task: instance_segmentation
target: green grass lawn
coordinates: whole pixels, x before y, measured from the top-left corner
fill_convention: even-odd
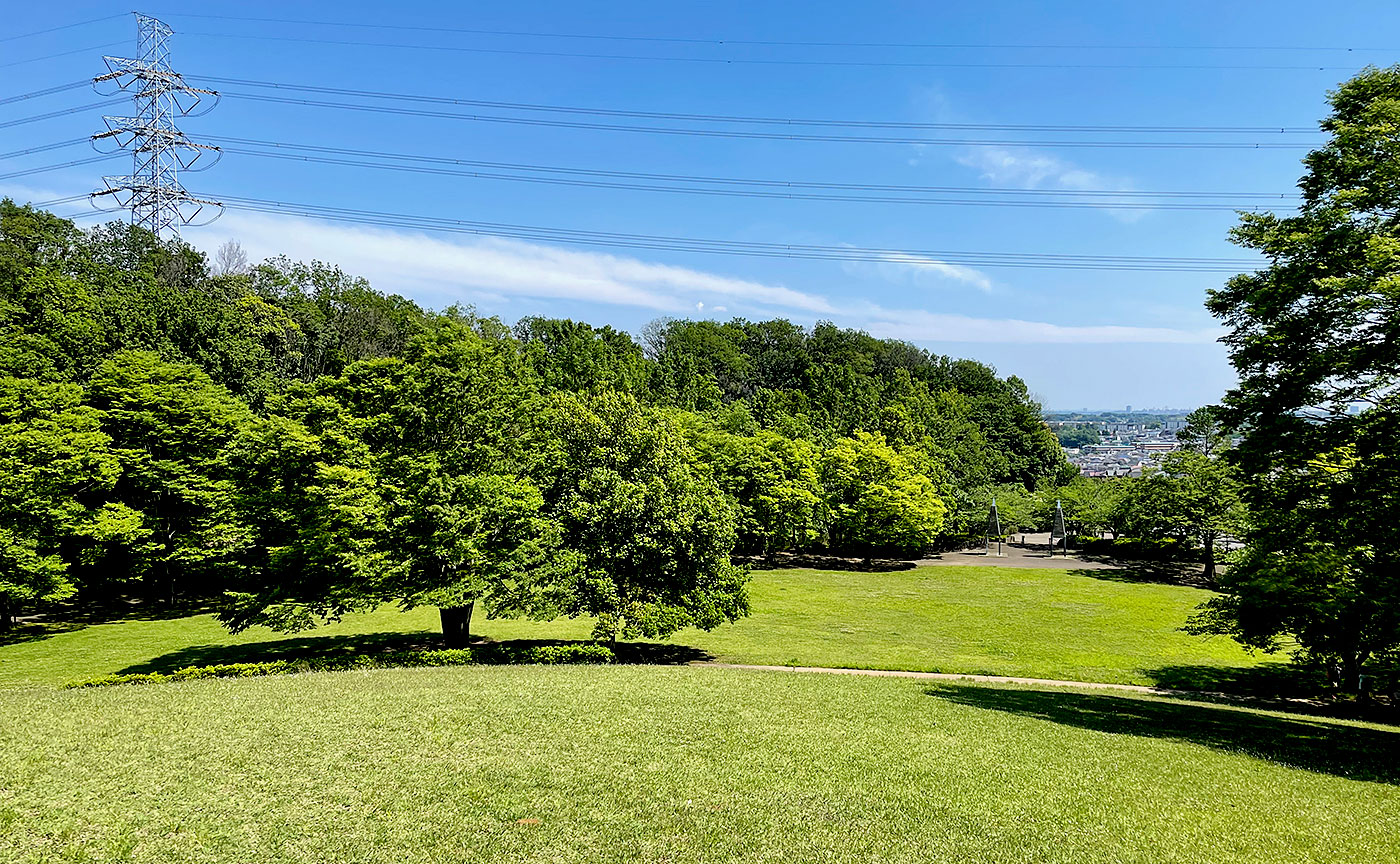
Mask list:
[[[967,566],[923,568],[882,573],[799,570],[761,571],[753,573],[751,617],[708,633],[691,630],[676,635],[671,644],[692,649],[675,657],[708,657],[728,662],[943,671],[1123,683],[1219,686],[1260,663],[1228,640],[1188,636],[1178,629],[1207,592],[1187,587],[1116,581],[1097,571],[1037,570]],[[211,616],[127,621],[90,626],[0,646],[0,685],[53,684],[115,672],[165,670],[191,665],[368,650],[429,638],[438,625],[435,609],[404,612],[387,608],[289,639],[261,628],[231,636]],[[586,621],[535,622],[477,620],[473,631],[497,639],[586,639],[591,625]]]
[[[71,691],[28,687],[0,695],[0,860],[8,862],[431,862],[919,861],[1189,864],[1237,862],[1392,862],[1400,858],[1400,731],[1117,694],[928,684],[907,680],[675,667],[608,667],[469,667],[310,674]]]

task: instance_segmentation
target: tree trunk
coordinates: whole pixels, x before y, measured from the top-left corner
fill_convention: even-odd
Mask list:
[[[471,616],[474,608],[474,602],[469,602],[462,606],[440,607],[440,619],[445,643],[450,648],[457,648],[466,647],[469,643],[470,638],[469,633]]]
[[[1366,659],[1365,655],[1359,653],[1341,658],[1340,671],[1340,688],[1346,692],[1361,695],[1361,674]]]
[[[1203,538],[1204,556],[1204,580],[1209,584],[1215,584],[1216,575],[1215,538],[1213,534],[1208,534]]]

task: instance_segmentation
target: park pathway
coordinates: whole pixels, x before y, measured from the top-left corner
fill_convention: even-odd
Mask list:
[[[1148,694],[1185,695],[1207,696],[1214,694],[1194,693],[1156,688],[1151,686],[988,675],[923,672],[915,671],[744,664],[697,661],[688,665],[753,671],[791,672],[853,675],[879,677],[894,677],[941,681],[966,681],[984,683],[1018,684],[1110,690]]]

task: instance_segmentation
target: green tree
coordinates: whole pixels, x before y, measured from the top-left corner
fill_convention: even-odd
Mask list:
[[[82,404],[82,388],[0,376],[0,626],[5,626],[19,610],[72,597],[76,590],[69,567],[91,543],[110,539],[116,532],[133,530],[129,512],[115,505],[104,505],[102,495],[116,483],[120,468],[96,411]]]
[[[521,436],[534,402],[534,380],[515,340],[498,321],[451,310],[427,323],[398,357],[359,361],[293,392],[272,407],[282,415],[280,437],[285,454],[264,463],[256,439],[242,453],[244,499],[277,516],[262,528],[268,535],[285,537],[278,559],[237,596],[225,619],[234,627],[256,622],[293,630],[358,609],[395,601],[403,606],[434,605],[440,609],[445,635],[454,645],[467,639],[473,608],[481,601],[490,615],[544,614],[548,598],[540,578],[554,558],[557,530],[541,515],[542,497],[526,476],[528,453]],[[280,480],[276,473],[286,465],[297,466],[293,475]]]
[[[1248,645],[1272,650],[1294,639],[1306,655],[1342,667],[1344,685],[1355,689],[1366,660],[1400,646],[1400,547],[1394,526],[1400,523],[1400,504],[1393,466],[1400,404],[1394,389],[1400,378],[1400,136],[1400,67],[1366,70],[1330,94],[1331,114],[1322,124],[1329,140],[1306,157],[1301,206],[1295,215],[1245,214],[1231,236],[1238,244],[1263,254],[1269,265],[1232,279],[1209,297],[1207,307],[1231,328],[1224,340],[1241,383],[1224,398],[1220,420],[1244,435],[1232,458],[1243,469],[1255,525],[1247,537],[1248,548],[1222,581],[1223,596],[1210,602],[1194,624],[1201,631],[1228,633]]]
[[[545,500],[546,514],[561,527],[562,577],[555,592],[557,606],[563,614],[596,616],[595,636],[613,639],[635,635],[658,639],[690,626],[708,630],[747,614],[746,572],[729,562],[736,535],[734,506],[703,469],[698,468],[676,417],[664,411],[646,408],[627,395],[605,394],[596,397],[556,394],[549,398],[539,420],[539,444],[543,457],[535,472]]]
[[[100,413],[102,428],[122,469],[111,494],[114,500],[141,513],[143,540],[115,551],[103,564],[115,571],[129,573],[143,581],[148,597],[173,601],[180,592],[206,597],[221,591],[217,578],[247,540],[246,526],[238,520],[233,498],[235,489],[228,473],[226,448],[252,416],[245,405],[194,366],[168,363],[149,352],[116,352],[98,367],[89,384],[89,401]]]
[[[1053,490],[1053,498],[1060,500],[1067,519],[1082,532],[1097,534],[1108,531],[1116,536],[1122,525],[1122,503],[1131,484],[1124,479],[1112,478],[1095,478],[1079,476],[1069,483]]]
[[[780,552],[806,548],[821,538],[823,523],[823,491],[818,475],[818,450],[807,441],[790,439],[770,431],[762,431],[752,436],[736,435],[715,431],[701,437],[698,443],[702,457],[722,489],[734,498],[738,506],[738,526],[739,548],[770,556]]]
[[[566,390],[576,392],[596,392],[610,390],[640,394],[645,390],[648,377],[648,365],[640,347],[627,334],[606,326],[595,328],[585,323],[534,316],[521,319],[513,328],[514,335],[521,341],[526,358],[547,390]]]
[[[1209,582],[1216,580],[1216,544],[1222,536],[1238,534],[1244,526],[1245,518],[1237,472],[1228,462],[1194,451],[1179,451],[1165,455],[1159,468],[1147,473],[1131,487],[1121,506],[1125,510],[1124,530],[1131,535],[1144,539],[1172,538],[1201,546],[1205,567],[1204,578]]]
[[[351,612],[371,610],[387,600],[383,587],[390,560],[385,550],[386,504],[369,466],[369,452],[357,438],[342,407],[322,395],[303,392],[271,405],[276,414],[245,425],[228,449],[229,475],[235,488],[234,504],[241,522],[247,526],[247,542],[238,550],[237,569],[228,580],[219,619],[235,633],[256,624],[285,632],[300,631]]]
[[[1368,661],[1395,653],[1400,643],[1400,580],[1396,575],[1400,530],[1393,519],[1396,490],[1400,488],[1400,425],[1395,414],[1377,414],[1365,425],[1371,436],[1310,460],[1302,469],[1255,480],[1255,499],[1289,501],[1292,507],[1264,509],[1245,549],[1220,580],[1221,595],[1207,602],[1187,626],[1192,632],[1228,634],[1249,647],[1273,653],[1293,641],[1301,648],[1300,657],[1334,667],[1339,684],[1355,692]]]
[[[445,639],[451,647],[468,643],[472,610],[482,601],[495,617],[541,613],[548,608],[541,601],[551,590],[547,577],[558,550],[558,528],[542,514],[544,502],[540,490],[524,477],[495,474],[461,475],[442,471],[437,459],[418,460],[404,475],[411,493],[395,508],[387,529],[390,557],[398,564],[389,579],[387,594],[400,600],[406,608],[423,605],[438,607]]]
[[[830,541],[833,548],[862,551],[868,558],[875,550],[890,549],[916,555],[931,546],[940,535],[947,511],[932,480],[919,471],[916,461],[889,446],[881,435],[858,432],[851,438],[841,439],[823,454],[821,474],[830,522]]]

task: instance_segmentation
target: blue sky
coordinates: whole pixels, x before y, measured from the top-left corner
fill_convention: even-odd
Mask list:
[[[175,28],[172,64],[195,83],[203,76],[519,103],[689,114],[937,123],[1208,127],[1316,127],[1327,91],[1366,63],[1385,65],[1400,59],[1400,4],[1356,2],[1322,12],[1317,3],[610,3],[394,3],[330,3],[214,2],[143,7]],[[1202,298],[1225,274],[953,266],[930,254],[880,263],[725,256],[663,250],[607,249],[341,223],[231,209],[218,221],[183,235],[207,251],[234,237],[253,255],[328,260],[435,308],[459,301],[511,321],[529,313],[570,317],[636,330],[657,316],[825,319],[985,362],[1022,377],[1051,408],[1192,406],[1216,400],[1233,379]],[[1291,193],[1315,134],[1084,133],[817,128],[799,131],[985,141],[1233,141],[1295,144],[1281,149],[1180,149],[819,142],[666,135],[403,116],[270,103],[229,95],[210,114],[181,123],[192,139],[238,138],[541,166],[788,181],[1049,190]],[[410,174],[229,153],[213,169],[183,178],[194,193],[535,226],[756,242],[938,251],[1248,259],[1225,238],[1236,217],[1228,210],[1007,207],[723,197]],[[5,98],[103,72],[100,56],[134,51],[134,21],[126,16],[0,43]],[[129,165],[119,160],[0,180],[0,192],[35,202],[88,191]],[[101,108],[0,129],[0,153],[79,137],[101,129]],[[128,3],[22,5],[8,10],[7,33],[19,34],[128,11]],[[0,106],[0,123],[98,101],[92,92],[78,89]],[[0,175],[90,156],[83,145],[0,161]],[[191,17],[199,15],[504,31],[468,33]],[[618,118],[496,111],[495,115],[622,123]],[[857,41],[967,47],[855,47]],[[267,93],[257,87],[218,84],[229,92]],[[1216,203],[1254,203],[1228,194]]]

